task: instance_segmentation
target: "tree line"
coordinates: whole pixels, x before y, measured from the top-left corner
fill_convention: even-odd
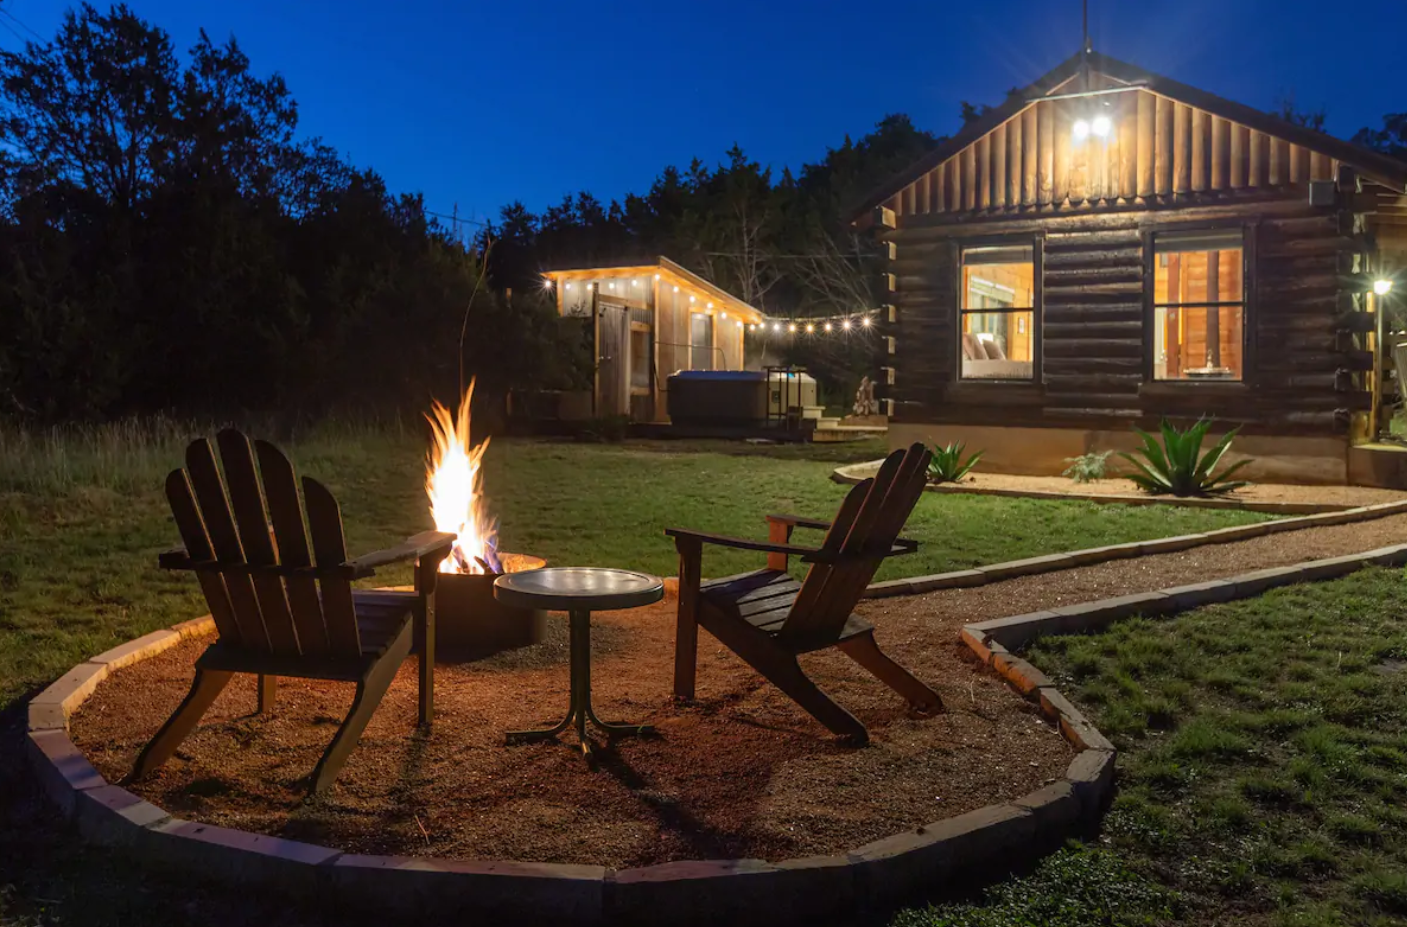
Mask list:
[[[606,204],[584,191],[536,213],[516,201],[467,243],[429,213],[421,195],[392,192],[376,170],[353,166],[321,140],[299,137],[297,102],[280,75],[259,75],[233,38],[218,43],[202,32],[183,56],[165,31],[119,4],[102,11],[88,4],[69,11],[53,38],[0,54],[0,417],[39,422],[151,413],[233,415],[253,410],[312,416],[337,408],[421,409],[429,396],[452,397],[468,374],[490,395],[517,388],[569,388],[589,383],[593,355],[580,324],[559,319],[541,288],[542,270],[668,256],[770,314],[818,317],[872,308],[880,264],[872,243],[849,232],[841,210],[942,141],[901,115],[887,116],[862,138],[843,142],[797,172],[764,168],[735,144],[718,163],[665,168],[645,192]],[[864,340],[818,339],[789,347],[785,359],[808,364],[830,386],[849,390],[874,361]],[[1407,114],[1396,114],[1354,139],[1389,154],[1407,155]],[[981,112],[964,101],[959,112],[965,122]]]

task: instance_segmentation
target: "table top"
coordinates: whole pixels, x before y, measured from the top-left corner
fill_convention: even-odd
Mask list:
[[[494,581],[494,596],[509,606],[535,609],[592,611],[631,608],[658,602],[663,596],[663,583],[660,578],[638,572],[608,568],[574,567],[553,567],[502,575]]]

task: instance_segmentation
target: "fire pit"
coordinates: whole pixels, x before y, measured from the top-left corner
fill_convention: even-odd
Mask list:
[[[489,445],[488,439],[475,446],[470,440],[470,410],[473,388],[472,381],[455,414],[436,401],[427,417],[431,426],[432,444],[427,460],[426,489],[436,529],[456,533],[458,537],[450,555],[440,564],[436,597],[436,656],[453,660],[474,659],[541,641],[545,627],[545,612],[504,606],[493,597],[493,584],[498,575],[541,568],[546,561],[529,555],[500,552],[497,547],[497,520],[488,511],[482,487],[482,459]]]

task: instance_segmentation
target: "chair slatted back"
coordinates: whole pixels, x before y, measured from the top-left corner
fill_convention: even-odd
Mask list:
[[[330,493],[318,482],[304,477],[303,487],[307,508],[307,529],[292,465],[283,454],[267,442],[258,442],[257,458],[246,435],[228,428],[217,435],[223,474],[208,439],[195,440],[186,451],[186,469],[173,471],[167,478],[167,493],[187,554],[194,564],[221,639],[251,650],[287,656],[359,656],[360,648],[349,577],[337,571],[346,558],[340,511]]]
[[[894,543],[922,493],[926,481],[930,452],[919,442],[906,449],[890,453],[873,479],[856,486],[847,496],[821,548],[839,557],[834,564],[812,564],[791,611],[780,632],[781,636],[822,641],[839,636],[861,595]]]

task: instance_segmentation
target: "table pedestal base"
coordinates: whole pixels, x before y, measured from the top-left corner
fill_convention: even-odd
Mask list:
[[[583,753],[591,756],[592,744],[585,733],[588,722],[605,732],[608,736],[623,736],[654,732],[651,724],[624,724],[603,722],[595,715],[591,701],[590,666],[590,611],[571,610],[569,632],[570,698],[568,712],[562,720],[552,727],[538,730],[514,731],[507,734],[508,744],[552,738],[569,727],[575,726]]]

